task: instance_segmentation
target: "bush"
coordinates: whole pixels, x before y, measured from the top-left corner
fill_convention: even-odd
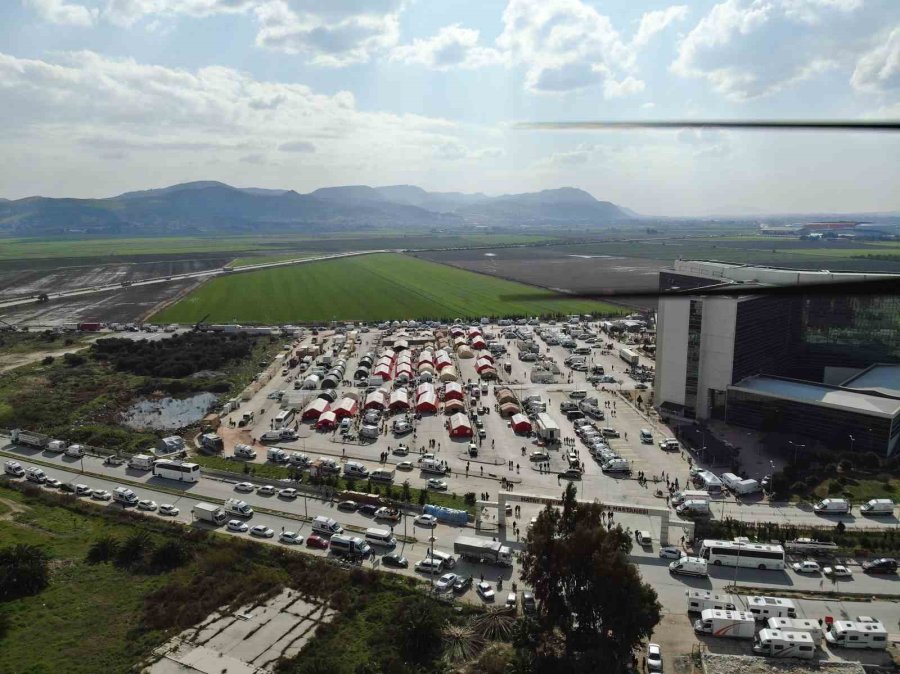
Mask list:
[[[113,560],[117,555],[119,548],[119,541],[115,538],[111,536],[104,536],[93,543],[89,549],[86,559],[89,564],[97,564],[107,562]]]
[[[0,602],[39,593],[49,585],[49,558],[43,550],[33,545],[20,544],[3,548],[0,552]]]
[[[800,495],[806,494],[808,487],[804,482],[797,481],[792,484],[790,488],[790,492]]]
[[[170,571],[180,567],[187,563],[191,558],[191,554],[187,547],[180,540],[168,540],[154,550],[151,556],[150,563],[151,567],[157,571]]]
[[[464,496],[464,502],[468,505],[473,507],[476,503],[476,496],[475,492],[467,492]]]
[[[85,364],[87,359],[83,356],[79,354],[73,353],[67,353],[63,355],[63,360],[66,365],[70,367],[75,367]]]
[[[839,494],[843,491],[843,487],[840,482],[835,480],[830,480],[828,486],[827,491],[828,495],[835,495]]]
[[[842,472],[847,473],[851,472],[853,469],[853,463],[848,459],[842,459],[839,463],[839,468]]]
[[[172,378],[183,378],[200,371],[217,369],[228,363],[250,357],[256,339],[246,335],[224,335],[194,332],[188,332],[167,339],[154,341],[141,340],[137,341],[118,338],[100,339],[91,346],[91,353],[95,359],[109,362],[118,370],[141,376]]]
[[[51,365],[55,360],[53,356],[46,356],[41,360],[42,365],[47,366]]]

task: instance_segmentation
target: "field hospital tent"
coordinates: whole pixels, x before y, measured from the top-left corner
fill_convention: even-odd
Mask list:
[[[315,426],[317,430],[332,430],[337,424],[335,412],[331,411],[326,411],[321,414],[316,422]]]
[[[458,381],[458,375],[454,367],[450,366],[451,367],[444,368],[440,373],[440,380],[445,383],[448,382],[454,382]]]
[[[504,403],[499,406],[499,411],[502,416],[509,416],[514,415],[520,412],[520,408],[517,404],[510,402]]]
[[[454,400],[447,400],[444,405],[444,410],[447,414],[452,413],[459,412],[465,409],[465,405],[462,401],[453,399]]]
[[[512,428],[515,433],[522,433],[520,434],[530,433],[532,429],[532,425],[529,419],[524,414],[517,413],[512,416],[511,423]]]
[[[301,417],[304,420],[313,419],[317,419],[321,414],[329,409],[329,402],[322,398],[315,398],[303,411]]]
[[[405,410],[410,408],[408,391],[403,387],[392,392],[390,396],[389,406],[391,410]]]
[[[462,359],[470,359],[474,357],[474,353],[472,349],[468,346],[464,344],[461,344],[457,346],[456,352],[458,357]]]
[[[449,423],[450,437],[471,437],[473,433],[472,427],[467,416],[461,413],[456,413],[450,418]]]
[[[445,400],[458,400],[462,401],[466,398],[461,385],[458,382],[450,381],[444,385],[444,396]]]
[[[416,411],[423,413],[437,413],[437,398],[434,392],[427,392],[418,397],[416,404]]]
[[[374,391],[367,396],[364,406],[365,409],[385,409],[387,402],[385,392],[379,389],[379,390]]]
[[[482,358],[481,358],[476,361],[475,368],[477,372],[481,373],[487,369],[493,369],[493,365],[492,361]]]
[[[496,397],[499,404],[510,403],[516,403],[516,397],[514,393],[510,389],[506,388],[501,388],[496,390]]]
[[[352,398],[344,397],[333,411],[338,418],[350,417],[354,416],[358,413],[359,407],[358,402]]]

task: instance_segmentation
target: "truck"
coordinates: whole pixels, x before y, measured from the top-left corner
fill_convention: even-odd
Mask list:
[[[676,452],[680,450],[680,444],[676,438],[665,438],[659,442],[659,448],[664,451],[672,451]],[[641,439],[644,443],[644,432],[642,429],[641,434]],[[652,435],[650,435],[650,443],[645,443],[648,444],[652,443]],[[649,431],[646,432],[649,436]]]
[[[224,510],[226,513],[248,518],[252,517],[253,513],[253,509],[245,501],[234,498],[230,498],[225,501]]]
[[[753,638],[755,634],[755,619],[751,613],[742,611],[732,611],[716,609],[706,609],[701,612],[701,618],[694,622],[694,631],[699,634],[704,634],[715,637],[740,638]]]
[[[41,449],[45,449],[49,443],[50,439],[48,436],[42,434],[16,429],[11,431],[10,436],[13,444],[21,445]]]
[[[433,515],[438,521],[465,526],[469,519],[469,515],[467,511],[440,506],[432,504],[426,504],[423,508],[423,513]]]
[[[714,593],[706,590],[689,590],[684,593],[687,599],[687,611],[701,613],[705,610],[710,609],[714,609],[730,611],[736,611],[737,599],[734,595]]]
[[[868,515],[892,515],[895,508],[895,504],[891,499],[881,498],[875,498],[877,499],[872,499],[860,506],[860,513]]]
[[[319,457],[309,464],[309,471],[311,476],[316,477],[327,475],[340,473],[341,469],[339,464],[335,459],[326,457]]]
[[[730,487],[731,491],[736,495],[743,496],[760,492],[761,491],[761,487],[758,481],[754,479],[742,479]]]
[[[233,454],[235,458],[248,459],[252,460],[256,458],[257,452],[249,445],[241,443],[235,445]]]
[[[536,424],[536,432],[539,438],[545,442],[550,443],[557,443],[560,439],[560,429],[556,422],[547,414],[543,412],[537,415]]]
[[[48,443],[46,450],[50,452],[57,453],[61,453],[65,452],[67,446],[65,441],[59,440],[53,440]]]
[[[743,596],[748,610],[754,615],[757,620],[767,620],[773,617],[781,617],[796,618],[797,614],[795,605],[793,601],[789,599],[776,597],[756,596]]]
[[[619,355],[622,360],[631,367],[636,367],[639,363],[639,355],[635,351],[625,348],[621,348],[619,351]]]
[[[113,500],[125,506],[135,505],[138,501],[138,498],[134,491],[128,488],[119,486],[113,490]]]
[[[810,634],[816,646],[819,646],[824,637],[824,629],[818,620],[810,619],[775,617],[767,619],[767,627],[770,629],[791,632],[805,632]]]
[[[196,520],[208,522],[217,526],[224,524],[228,516],[220,506],[205,502],[198,502],[192,507],[192,512]]]
[[[78,325],[78,330],[85,332],[96,332],[102,330],[102,324],[98,322],[83,322]]]
[[[754,654],[770,657],[810,659],[814,658],[816,649],[811,636],[804,632],[788,632],[764,628],[755,637],[752,649]]]
[[[675,492],[670,501],[673,506],[678,506],[686,501],[693,500],[693,501],[702,500],[709,502],[710,498],[709,493],[703,490],[684,490]]]
[[[133,469],[140,470],[151,470],[153,467],[155,459],[153,456],[144,454],[138,454],[131,457],[128,463],[128,466]]]
[[[222,438],[215,433],[205,433],[199,436],[199,444],[201,449],[211,453],[221,453],[224,449],[224,444]]]
[[[512,554],[510,548],[497,541],[482,538],[461,536],[454,541],[454,553],[465,559],[476,562],[491,564],[499,566],[512,566]]]

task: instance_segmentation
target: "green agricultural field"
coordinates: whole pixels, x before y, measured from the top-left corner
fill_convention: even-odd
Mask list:
[[[208,315],[207,321],[221,323],[280,323],[324,321],[333,319],[370,321],[405,318],[432,319],[476,318],[483,316],[547,315],[577,313],[619,313],[621,308],[599,302],[549,299],[560,295],[526,285],[486,276],[398,254],[376,254],[215,278],[182,300],[152,318],[157,323],[193,323]],[[524,293],[535,294],[539,299],[519,299],[510,296]]]

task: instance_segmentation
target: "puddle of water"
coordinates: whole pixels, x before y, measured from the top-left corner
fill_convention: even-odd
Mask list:
[[[183,399],[176,399],[169,397],[158,399],[148,399],[137,402],[122,414],[122,423],[136,430],[175,430],[192,424],[200,420],[218,400],[217,395],[210,393],[202,393]]]

